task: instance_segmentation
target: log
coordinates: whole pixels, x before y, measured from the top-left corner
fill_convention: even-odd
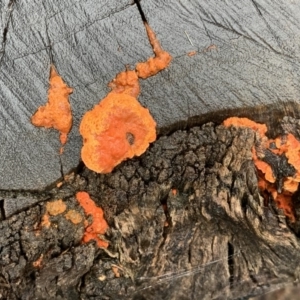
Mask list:
[[[299,269],[295,264],[299,259],[299,191],[293,199],[297,221],[292,223],[272,201],[266,203],[258,190],[256,170],[252,160],[251,149],[256,141],[255,132],[245,128],[225,128],[219,123],[229,116],[246,116],[267,124],[273,137],[283,131],[278,125],[285,115],[295,117],[290,125],[294,133],[299,133],[299,38],[299,4],[258,1],[198,1],[180,2],[173,0],[141,2],[143,12],[162,45],[174,57],[170,67],[153,77],[141,82],[140,102],[150,110],[156,121],[160,138],[141,157],[122,163],[109,175],[100,175],[86,169],[80,161],[81,138],[78,129],[82,116],[110,91],[107,84],[121,71],[153,55],[137,5],[131,1],[33,1],[5,0],[0,3],[0,127],[0,173],[0,298],[11,299],[236,299],[258,295],[283,286],[298,284]],[[46,104],[51,62],[74,92],[70,97],[74,121],[63,155],[59,155],[58,131],[33,127],[29,120],[39,106]],[[75,197],[78,191],[87,191],[97,205],[103,208],[110,229],[104,237],[109,243],[109,248],[99,248],[96,242],[83,243],[86,224],[94,218],[85,216]],[[63,212],[47,215],[47,205],[61,199],[65,207]],[[70,212],[77,213],[78,223],[69,216]]]
[[[83,114],[102,99],[109,90],[107,84],[126,66],[133,68],[137,62],[145,60],[153,54],[137,7],[130,0],[116,1],[100,1],[92,0],[81,2],[70,0],[63,4],[59,1],[44,2],[36,1],[25,3],[14,0],[1,3],[2,24],[0,74],[0,100],[1,114],[0,119],[1,167],[0,190],[40,190],[52,184],[62,176],[78,166],[82,143],[78,128]],[[168,69],[141,83],[142,89],[139,99],[144,106],[148,107],[158,124],[158,131],[165,134],[176,129],[182,129],[187,125],[199,125],[211,120],[217,122],[232,114],[255,117],[255,112],[260,115],[258,108],[272,111],[291,110],[287,103],[299,103],[299,66],[298,62],[299,44],[299,27],[294,20],[298,20],[298,3],[290,3],[283,6],[279,2],[247,1],[219,3],[219,1],[192,1],[181,3],[175,0],[157,1],[142,1],[142,8],[149,23],[153,28],[164,49],[173,56],[173,61]],[[74,118],[73,127],[63,155],[59,156],[58,133],[54,130],[36,128],[30,122],[30,118],[37,108],[47,102],[49,70],[52,61],[59,73],[74,91],[70,99]],[[292,113],[297,114],[298,109],[292,109]],[[189,56],[194,50],[196,55]]]
[[[251,150],[256,141],[256,133],[248,128],[226,127],[208,123],[201,127],[196,127],[159,138],[141,157],[126,161],[109,174],[103,175],[94,173],[83,166],[79,173],[70,175],[62,184],[41,194],[32,194],[32,198],[40,198],[41,202],[33,204],[28,203],[27,209],[15,213],[5,219],[5,204],[0,225],[1,261],[1,275],[0,294],[3,299],[238,299],[262,294],[278,287],[298,283],[299,269],[294,263],[300,260],[299,222],[292,224],[276,206],[274,200],[266,204],[258,189],[256,170],[252,160]],[[82,240],[85,227],[85,219],[90,221],[91,217],[86,217],[75,196],[78,191],[87,191],[97,205],[103,208],[109,229],[104,238],[110,243],[108,248],[99,248],[94,240],[86,243]],[[82,219],[74,224],[68,216],[70,211],[79,213]],[[44,218],[50,203],[58,206]]]

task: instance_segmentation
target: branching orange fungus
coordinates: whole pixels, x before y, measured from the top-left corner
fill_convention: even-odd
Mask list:
[[[68,134],[71,129],[72,125],[72,118],[71,107],[68,98],[70,93],[72,93],[73,89],[67,86],[63,80],[58,74],[54,66],[51,64],[50,71],[49,85],[48,96],[48,101],[45,106],[40,106],[31,119],[32,124],[39,127],[54,128],[60,132],[60,140],[63,146],[66,143]]]
[[[108,228],[108,224],[104,218],[103,210],[99,207],[97,207],[93,200],[92,200],[87,192],[79,192],[76,194],[76,198],[84,210],[86,215],[91,215],[93,220],[92,223],[85,228],[85,232],[83,238],[84,243],[88,242],[91,240],[95,240],[98,246],[107,248],[109,244],[107,241],[102,240],[99,236],[104,234]]]
[[[252,148],[252,156],[256,167],[258,171],[258,185],[263,194],[267,193],[271,195],[278,207],[284,211],[285,215],[289,218],[291,222],[295,222],[295,216],[292,198],[293,193],[297,191],[300,180],[300,142],[291,133],[278,137],[273,140],[266,137],[267,128],[265,124],[258,124],[246,118],[240,118],[234,117],[228,119],[223,122],[223,125],[228,126],[237,126],[248,127],[258,132],[258,146]]]
[[[171,55],[167,52],[162,49],[160,44],[156,37],[155,33],[153,31],[147,23],[145,23],[145,27],[147,32],[148,38],[155,54],[155,55],[154,59],[153,57],[149,58],[146,62],[140,63],[137,64],[136,68],[138,76],[145,79],[156,74],[167,67],[170,63],[172,59]]]
[[[83,161],[88,168],[99,173],[108,173],[112,171],[116,165],[120,164],[123,160],[141,155],[156,138],[156,123],[150,114],[148,109],[144,108],[136,99],[140,92],[139,77],[143,78],[147,78],[156,74],[168,66],[171,60],[170,54],[163,50],[160,45],[149,25],[145,24],[147,33],[155,54],[155,58],[151,58],[146,62],[137,64],[136,70],[127,70],[117,75],[108,85],[112,90],[102,101],[91,110],[84,115],[80,125],[80,132],[83,138],[83,146],[81,152],[81,156]]]

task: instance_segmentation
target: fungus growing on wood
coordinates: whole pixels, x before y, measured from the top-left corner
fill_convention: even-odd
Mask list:
[[[252,157],[255,165],[257,169],[261,171],[264,175],[264,179],[268,182],[273,183],[275,183],[276,179],[274,176],[273,171],[270,165],[264,161],[259,159],[257,156],[256,150],[254,146],[252,149]]]
[[[223,122],[223,125],[227,127],[232,126],[243,127],[247,127],[253,129],[253,130],[258,132],[261,136],[261,137],[265,136],[265,135],[267,131],[267,126],[264,124],[260,124],[253,121],[247,118],[232,117],[227,119]]]
[[[74,224],[75,224],[75,225],[80,223],[81,221],[82,223],[82,217],[80,213],[74,210],[70,210],[65,214],[65,218],[70,221]]]
[[[54,216],[58,215],[62,213],[66,210],[67,206],[66,205],[63,201],[62,199],[61,199],[50,202],[47,202],[46,207],[47,213],[50,215]]]
[[[123,160],[141,155],[156,138],[156,123],[150,114],[149,110],[140,105],[136,98],[140,94],[139,77],[146,78],[154,75],[168,66],[171,60],[171,56],[165,51],[161,47],[154,33],[148,24],[145,24],[147,33],[155,54],[155,58],[150,58],[147,62],[137,64],[136,71],[127,70],[118,74],[108,85],[112,90],[101,102],[83,116],[80,126],[80,132],[83,138],[83,146],[81,152],[81,156],[83,161],[88,168],[99,173],[108,173],[112,171],[116,165],[120,164]]]
[[[92,109],[86,113],[83,118],[80,125],[80,132],[84,140],[84,144],[81,153],[82,159],[88,168],[99,173],[108,173],[112,171],[114,167],[126,159],[141,155],[156,138],[155,122],[150,114],[148,109],[142,107],[136,99],[126,94],[121,94],[111,93]]]
[[[112,90],[112,92],[122,94],[127,94],[135,98],[139,95],[140,91],[140,87],[137,74],[134,70],[127,70],[123,72],[122,72],[117,75],[115,79],[112,80],[109,84],[109,86]]]
[[[155,33],[153,31],[147,23],[145,23],[145,26],[149,41],[152,46],[155,57],[153,57],[149,58],[146,62],[138,63],[136,67],[136,72],[137,70],[138,77],[145,79],[156,74],[167,67],[170,63],[172,59],[171,55],[167,52],[162,49],[159,42],[156,37]]]
[[[223,122],[223,125],[228,126],[235,126],[248,127],[258,132],[259,136],[256,147],[253,147],[252,152],[253,161],[258,171],[258,185],[261,191],[265,193],[266,192],[271,195],[277,205],[278,208],[282,209],[291,222],[295,222],[295,217],[292,199],[292,195],[297,191],[300,180],[300,142],[290,133],[286,135],[278,137],[274,140],[266,138],[267,128],[265,124],[259,124],[246,118],[240,118],[234,117],[228,119]]]
[[[32,124],[39,127],[54,128],[60,132],[60,141],[63,146],[66,143],[68,134],[71,129],[72,125],[72,118],[71,107],[68,98],[70,93],[72,93],[73,89],[67,86],[63,80],[59,75],[53,65],[51,65],[50,70],[49,86],[48,95],[48,101],[45,106],[41,106],[34,114],[31,119]]]
[[[197,54],[197,51],[193,50],[195,51],[191,51],[186,54],[190,57],[191,57]]]
[[[86,215],[91,215],[93,220],[91,224],[86,226],[83,238],[83,242],[86,243],[91,240],[95,240],[100,248],[101,247],[107,248],[109,244],[98,236],[100,235],[104,235],[108,228],[108,224],[104,218],[103,210],[99,207],[97,207],[93,200],[92,200],[87,192],[79,192],[76,194],[76,198],[84,210]]]

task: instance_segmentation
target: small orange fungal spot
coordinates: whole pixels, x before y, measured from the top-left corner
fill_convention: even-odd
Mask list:
[[[194,50],[194,51],[187,52],[189,53],[187,55],[191,57],[195,55],[196,55],[197,51]]]
[[[56,186],[58,188],[60,188],[63,184],[63,182],[61,181],[57,183]]]
[[[47,202],[46,207],[46,209],[49,214],[49,215],[54,216],[58,215],[62,213],[66,210],[67,206],[66,205],[63,201],[64,200],[60,199],[55,201],[49,202]]]
[[[35,261],[32,263],[35,268],[40,268],[42,266],[43,256],[45,255],[41,254],[39,258]]]
[[[70,221],[74,224],[76,224],[74,225],[81,223],[83,219],[80,213],[74,210],[70,210],[65,214],[65,218]]]
[[[292,193],[292,194],[298,190],[299,182],[295,181],[295,179],[290,177],[289,177],[284,180],[283,188],[285,192],[286,191]]]
[[[104,218],[103,210],[99,207],[97,207],[93,200],[92,200],[87,192],[79,192],[76,194],[76,198],[84,210],[86,216],[91,215],[93,220],[91,224],[86,226],[85,231],[83,238],[83,242],[86,243],[91,240],[95,240],[98,246],[106,248],[109,246],[108,242],[101,239],[98,235],[104,235],[108,228],[108,224]]]
[[[49,228],[51,224],[49,215],[48,214],[47,212],[46,214],[44,214],[42,218],[41,225],[43,227]]]
[[[68,134],[71,129],[72,125],[72,116],[71,107],[68,98],[70,93],[72,93],[73,89],[67,86],[63,80],[59,75],[53,65],[51,65],[50,70],[49,86],[48,95],[48,101],[45,106],[41,106],[34,114],[31,119],[32,124],[38,127],[53,128],[60,132],[60,141],[63,146],[66,143]]]
[[[113,265],[111,267],[114,274],[116,278],[117,278],[121,277],[120,272],[120,270],[117,266]]]

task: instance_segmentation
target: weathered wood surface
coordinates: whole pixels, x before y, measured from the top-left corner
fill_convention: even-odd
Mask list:
[[[297,236],[299,225],[292,226],[271,200],[266,207],[258,191],[256,171],[252,159],[251,149],[256,141],[256,134],[250,129],[228,128],[207,124],[200,128],[196,127],[188,131],[178,131],[166,137],[162,137],[141,157],[126,162],[116,168],[111,174],[98,175],[84,168],[77,174],[69,177],[62,186],[40,194],[27,194],[27,198],[32,198],[33,203],[18,213],[14,213],[0,222],[0,298],[9,300],[22,299],[132,299],[136,300],[167,299],[177,300],[188,299],[240,299],[261,294],[287,284],[292,285],[299,281],[300,242]],[[73,209],[84,215],[74,196],[76,191],[87,190],[99,206],[103,207],[110,229],[106,236],[110,243],[108,251],[97,248],[96,243],[81,244],[85,221],[75,225],[65,218],[67,211]],[[67,207],[65,211],[55,216],[50,216],[51,226],[43,226],[42,217],[45,212],[45,200],[63,199]],[[162,204],[168,206],[168,212],[165,216]],[[117,272],[112,271],[117,265]],[[6,213],[6,207],[1,212]]]
[[[152,53],[137,7],[131,0],[115,1],[98,1],[94,0],[80,1],[35,1],[5,0],[0,3],[0,145],[0,189],[43,189],[61,177],[61,169],[65,173],[77,166],[80,159],[81,138],[77,129],[83,114],[104,97],[108,90],[107,83],[128,65],[132,67],[139,61],[147,59]],[[156,33],[164,49],[170,52],[174,58],[170,67],[156,76],[142,82],[142,92],[139,99],[151,112],[158,123],[158,128],[162,133],[176,125],[184,127],[189,119],[191,123],[203,122],[209,119],[218,120],[225,116],[220,112],[239,108],[239,114],[254,115],[253,107],[270,104],[270,108],[279,109],[281,103],[298,102],[300,96],[299,33],[300,4],[296,1],[207,1],[148,0],[141,3],[146,17]],[[39,105],[46,103],[51,54],[58,72],[74,90],[71,96],[71,103],[74,115],[74,124],[62,158],[58,154],[59,144],[57,131],[32,127],[29,120]],[[186,54],[195,50],[197,54],[191,57]]]

